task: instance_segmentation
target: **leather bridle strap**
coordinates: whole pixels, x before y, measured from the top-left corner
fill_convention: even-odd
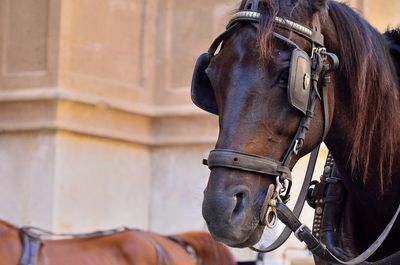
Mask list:
[[[286,205],[282,203],[277,203],[277,210],[279,219],[288,227],[292,230],[298,239],[306,244],[308,249],[315,255],[319,257],[325,261],[335,264],[351,265],[364,264],[373,264],[369,262],[365,262],[382,244],[390,232],[393,227],[396,220],[400,213],[400,205],[399,205],[395,214],[389,223],[374,243],[366,250],[362,254],[355,258],[348,261],[344,261],[338,258],[319,240],[314,236],[308,227],[300,222],[298,218],[291,211]]]
[[[223,149],[216,149],[211,151],[209,155],[207,160],[203,160],[203,164],[207,165],[211,169],[217,167],[222,167],[241,170],[249,172],[275,176],[285,175],[285,179],[291,180],[291,172],[289,168],[281,165],[282,163],[278,161],[265,157],[240,152],[231,150]]]
[[[301,190],[292,213],[297,219],[300,215],[302,210],[307,196],[307,192],[312,178],[318,156],[320,145],[318,145],[312,152],[308,164],[306,173]],[[304,139],[306,133],[308,129],[308,125],[310,121],[313,116],[314,107],[318,98],[315,88],[312,92],[310,105],[306,115],[302,120],[293,142],[295,142],[299,139]],[[252,250],[265,253],[270,252],[276,249],[286,242],[291,233],[291,229],[289,227],[285,227],[283,231],[280,235],[271,245],[266,248],[262,248],[250,247]],[[292,147],[293,143],[292,144],[284,159],[284,164],[289,163],[293,155]],[[315,81],[313,85],[316,86],[316,79]]]
[[[211,169],[216,167],[220,167],[241,170],[254,173],[264,174],[270,176],[279,177],[282,183],[286,178],[291,184],[291,172],[288,166],[293,156],[301,149],[313,115],[316,102],[321,99],[318,92],[318,81],[323,69],[322,60],[318,56],[318,61],[315,65],[313,70],[312,87],[310,97],[310,101],[306,115],[301,120],[298,129],[292,142],[284,157],[282,162],[271,159],[267,157],[263,157],[231,150],[219,149],[211,151],[208,160],[203,160],[203,163]],[[314,170],[319,150],[319,146],[313,152],[311,156],[302,188],[301,192],[295,206],[294,211],[295,217],[299,216],[303,208],[307,192]],[[254,11],[246,11],[234,17],[228,25],[228,31],[232,33],[232,28],[237,27],[239,21],[249,22],[252,24],[259,21],[258,12]],[[290,235],[291,229],[286,227],[282,233],[275,242],[268,247],[263,249],[252,248],[253,250],[261,252],[269,252],[274,250],[283,244]],[[323,47],[323,37],[321,33],[315,34],[309,29],[311,33],[304,30],[303,34],[306,34],[313,45],[313,52],[315,47]],[[298,30],[302,31],[303,29],[294,25],[300,25],[285,19],[285,26],[294,26],[287,29],[295,31]],[[292,46],[297,47],[295,43],[287,38],[275,33],[274,36]],[[211,53],[213,54],[221,41],[226,36],[221,36],[212,44]],[[329,120],[325,120],[322,135],[325,136]],[[290,183],[286,191],[284,200],[286,200],[290,190]],[[327,97],[324,97],[325,104],[323,108],[328,107]],[[320,31],[319,23],[314,29]],[[315,20],[319,22],[319,16]],[[320,56],[318,50],[316,55]],[[280,24],[282,27],[283,23],[282,20]],[[324,118],[328,117],[324,114]],[[319,38],[314,42],[313,40]]]
[[[304,206],[305,200],[307,196],[307,192],[309,187],[309,183],[310,183],[313,176],[314,171],[320,147],[319,144],[311,153],[306,172],[303,182],[301,190],[295,205],[293,209],[293,214],[298,218],[300,215]],[[287,226],[285,226],[284,230],[276,240],[272,244],[267,247],[261,249],[254,247],[249,248],[258,252],[265,253],[270,252],[275,250],[284,244],[287,240],[292,232],[292,230]]]

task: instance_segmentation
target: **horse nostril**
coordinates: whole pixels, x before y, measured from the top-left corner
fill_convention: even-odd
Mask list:
[[[245,196],[246,196],[244,192],[239,192],[234,195],[234,202],[235,206],[233,211],[232,214],[233,216],[237,215],[243,211],[244,207],[244,200]]]

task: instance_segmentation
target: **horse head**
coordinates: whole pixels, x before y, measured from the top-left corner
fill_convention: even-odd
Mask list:
[[[234,15],[225,32],[215,40],[208,52],[199,58],[195,71],[192,86],[192,99],[200,107],[219,116],[219,135],[215,150],[211,152],[207,163],[211,170],[209,181],[204,193],[203,215],[214,238],[234,247],[248,247],[258,242],[266,225],[270,225],[275,222],[276,217],[270,210],[272,200],[281,199],[281,192],[288,194],[290,190],[290,171],[300,157],[308,153],[321,143],[326,134],[331,123],[334,103],[333,90],[327,87],[328,80],[323,78],[322,73],[331,70],[337,62],[337,57],[326,52],[322,33],[321,24],[327,13],[327,1],[252,1],[242,1],[238,14]],[[324,92],[321,82],[326,83]]]

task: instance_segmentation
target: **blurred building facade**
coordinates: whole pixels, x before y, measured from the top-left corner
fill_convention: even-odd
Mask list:
[[[237,6],[238,0],[145,0],[0,0],[0,176],[2,187],[0,194],[0,218],[21,225],[33,225],[61,232],[79,232],[125,225],[167,233],[193,229],[206,229],[201,214],[202,191],[207,183],[208,170],[201,165],[201,160],[214,145],[217,135],[217,118],[196,108],[190,101],[190,82],[195,58],[209,47],[211,42],[223,29],[232,11]],[[400,24],[400,2],[396,0],[354,0],[349,2],[380,30]],[[252,253],[244,251],[237,255],[250,257]],[[292,242],[290,248],[299,248],[299,244]]]

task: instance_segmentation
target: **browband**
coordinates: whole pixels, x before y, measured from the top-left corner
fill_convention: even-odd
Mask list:
[[[297,34],[320,46],[324,46],[324,40],[322,34],[317,34],[311,29],[305,26],[288,19],[280,17],[274,17],[274,24],[278,27],[286,29],[292,31]],[[238,22],[249,22],[260,23],[261,14],[257,11],[247,10],[245,11],[240,11],[233,15],[226,28],[228,29]]]

